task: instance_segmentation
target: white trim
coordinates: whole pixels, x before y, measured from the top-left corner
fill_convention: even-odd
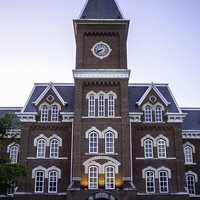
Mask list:
[[[46,141],[46,146],[49,146],[49,139],[43,134],[41,134],[35,138],[34,139],[34,145],[36,148],[38,140],[43,139]]]
[[[157,178],[156,175],[156,168],[149,166],[145,168],[142,170],[142,178],[145,179],[146,177],[146,171],[153,171],[155,176],[155,178]]]
[[[95,127],[94,126],[92,127],[85,132],[85,138],[88,139],[89,138],[89,134],[93,131],[97,133],[98,134],[98,138],[102,139],[103,137],[104,139],[104,136],[102,132]]]
[[[51,88],[55,94],[63,105],[65,106],[67,103],[68,102],[65,102],[57,90],[54,86],[54,83],[50,82],[43,92],[41,94],[33,103],[37,106],[44,97],[48,92]]]
[[[8,111],[6,110],[11,111],[15,111],[20,110],[24,107],[0,107],[0,110],[3,111]]]
[[[110,131],[114,134],[114,138],[117,139],[118,137],[118,132],[114,129],[112,127],[108,127],[102,131],[103,137],[104,138],[105,138],[105,134]]]
[[[149,158],[148,159],[153,160],[176,160],[176,157],[168,157],[164,158]],[[137,157],[134,159],[139,160],[147,160],[147,159],[147,158],[141,157]]]
[[[58,175],[58,179],[61,179],[61,170],[55,166],[53,166],[49,167],[47,170],[46,168],[46,172],[48,175],[50,171],[57,171]]]
[[[168,173],[168,178],[171,179],[172,178],[171,171],[170,169],[163,166],[162,166],[158,168],[157,169],[157,175],[159,178],[159,172],[162,171],[167,171]]]
[[[58,134],[54,134],[50,137],[49,137],[48,141],[49,139],[49,146],[51,142],[51,140],[56,139],[57,139],[59,143],[59,147],[62,147],[62,138],[57,135]]]
[[[148,134],[144,136],[141,138],[141,147],[144,147],[144,142],[147,138],[148,139],[152,140],[153,144],[153,147],[156,147],[156,144],[155,139],[150,135]]]
[[[169,102],[168,102],[162,94],[154,84],[152,83],[142,96],[138,102],[135,103],[139,106],[140,106],[146,98],[151,91],[151,90],[155,90],[154,91],[159,97],[166,106],[167,106],[171,103]]]
[[[196,153],[195,150],[195,146],[191,143],[187,141],[187,143],[186,141],[183,145],[183,149],[184,148],[188,146],[190,146],[192,148],[192,152],[195,153]]]
[[[97,99],[97,95],[96,92],[95,92],[92,90],[86,94],[86,99],[90,99],[89,98],[92,94],[95,98],[96,99]]]
[[[38,166],[33,169],[32,170],[32,179],[34,179],[36,175],[36,173],[35,175],[36,171],[44,171],[45,178],[48,178],[48,174],[46,168],[45,168],[42,166]]]
[[[187,110],[186,111],[188,110],[189,111],[200,111],[200,107],[181,107],[179,108],[183,111]]]
[[[182,138],[185,139],[200,139],[200,130],[182,130]]]
[[[169,139],[163,135],[162,134],[158,135],[155,139],[157,145],[158,140],[161,139],[165,140],[167,148],[168,146],[169,148]]]
[[[26,157],[27,160],[36,160],[34,159],[39,160],[56,160],[54,159],[59,160],[67,160],[70,158],[66,157],[62,157],[54,158],[47,157],[43,158],[31,157]]]
[[[100,78],[108,79],[112,78],[113,79],[129,79],[130,74],[130,70],[124,69],[75,69],[77,70],[73,70],[73,73],[74,79],[86,79],[84,78],[91,79],[102,79]]]
[[[195,178],[195,182],[198,182],[198,175],[194,172],[190,171],[186,171],[188,172],[185,172],[185,176],[189,175],[193,175]]]
[[[18,143],[14,142],[13,142],[7,146],[7,153],[11,152],[10,151],[10,149],[12,146],[16,146],[18,149],[19,152],[20,145]]]

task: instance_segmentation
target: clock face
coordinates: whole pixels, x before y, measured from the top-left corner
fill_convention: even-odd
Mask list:
[[[101,41],[101,42],[96,43],[92,48],[91,50],[94,56],[95,56],[100,59],[103,59],[109,56],[112,50],[108,44]]]

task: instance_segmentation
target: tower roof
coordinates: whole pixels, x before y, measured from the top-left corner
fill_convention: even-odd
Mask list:
[[[87,0],[87,2],[81,14],[80,19],[123,19],[123,16],[115,0]]]

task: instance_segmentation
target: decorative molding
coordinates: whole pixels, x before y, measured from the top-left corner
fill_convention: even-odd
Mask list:
[[[37,112],[19,112],[17,113],[16,114],[18,118],[19,116],[20,121],[23,122],[36,122],[36,118]]]
[[[116,79],[129,79],[130,74],[130,70],[124,69],[75,69],[77,70],[73,70],[73,73],[74,79],[96,79],[100,78],[109,79],[107,78]]]
[[[110,131],[111,132],[114,134],[114,138],[117,139],[118,137],[118,132],[114,129],[111,127],[107,127],[106,129],[102,131],[102,133],[105,139],[105,137],[106,133]]]
[[[134,158],[137,160],[176,160],[176,157],[172,157],[160,158],[149,158],[139,157]]]
[[[18,143],[14,142],[13,142],[7,146],[7,153],[11,152],[10,151],[10,148],[14,146],[16,146],[18,149],[18,153],[19,151],[20,145]]]
[[[182,138],[185,139],[200,139],[200,130],[182,130]]]
[[[88,139],[91,132],[93,132],[97,133],[99,139],[100,137],[100,139],[104,138],[104,136],[102,132],[95,127],[92,127],[86,131],[85,134],[85,138]]]
[[[195,147],[192,143],[188,142],[187,142],[183,144],[183,148],[184,148],[188,146],[192,148],[192,152],[195,153],[197,153],[195,151]]]
[[[194,172],[190,171],[186,171],[188,172],[185,172],[185,176],[192,175],[195,177],[195,182],[198,182],[198,175]]]
[[[141,118],[143,114],[143,112],[129,112],[129,115],[131,122],[138,123],[142,122]]]
[[[35,138],[34,139],[34,145],[36,148],[38,141],[38,140],[43,139],[46,141],[46,146],[49,146],[49,139],[43,134],[41,134]]]
[[[185,118],[187,114],[185,113],[168,113],[170,112],[166,113],[167,117],[167,122],[170,123],[183,123],[184,119]]]

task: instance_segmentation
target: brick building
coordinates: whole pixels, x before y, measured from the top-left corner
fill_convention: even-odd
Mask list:
[[[14,198],[20,200],[30,199],[39,200],[53,199],[60,200],[89,200],[100,199],[115,200],[182,199],[198,199],[200,195],[198,180],[200,176],[200,144],[200,108],[181,108],[177,103],[168,85],[164,84],[129,84],[130,71],[127,65],[127,40],[129,25],[129,21],[124,18],[118,6],[114,0],[88,0],[79,18],[73,21],[76,41],[76,67],[73,71],[74,84],[48,83],[44,84],[36,83],[33,88],[23,108],[0,108],[0,114],[1,118],[6,112],[15,112],[22,123],[22,129],[17,131],[21,137],[15,142],[10,143],[7,138],[8,145],[6,150],[13,163],[20,162],[27,168],[27,176],[21,180],[15,189]]]

